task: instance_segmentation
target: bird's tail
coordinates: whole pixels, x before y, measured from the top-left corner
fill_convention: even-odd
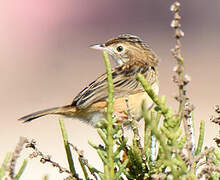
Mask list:
[[[19,121],[23,121],[24,123],[29,122],[40,117],[51,114],[57,114],[69,116],[74,116],[74,115],[76,112],[76,107],[68,105],[68,106],[59,107],[55,107],[39,111],[35,112],[20,118]]]

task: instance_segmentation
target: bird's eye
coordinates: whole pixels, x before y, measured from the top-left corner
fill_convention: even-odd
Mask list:
[[[115,49],[119,52],[122,52],[124,48],[121,46],[119,46]]]

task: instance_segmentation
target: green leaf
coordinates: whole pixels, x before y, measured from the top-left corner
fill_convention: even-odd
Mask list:
[[[2,180],[2,179],[5,175],[6,174],[5,165],[7,165],[11,157],[12,153],[10,152],[9,151],[6,155],[4,160],[1,166],[0,171],[0,180]]]
[[[83,172],[84,176],[86,180],[89,179],[88,173],[85,165],[83,162],[82,158],[80,156],[78,159]]]
[[[198,142],[197,148],[195,154],[196,155],[197,155],[201,152],[203,145],[204,139],[204,135],[205,123],[206,122],[202,121],[200,123],[200,130]]]
[[[76,171],[75,169],[73,160],[71,150],[68,142],[68,138],[67,131],[66,131],[64,123],[62,119],[59,119],[59,122],[62,134],[64,145],[67,157],[67,158],[69,165],[70,170],[74,176],[75,174],[76,176]]]
[[[19,180],[19,179],[23,173],[27,165],[28,161],[25,159],[23,162],[23,163],[16,176],[15,176],[14,180]]]
[[[106,177],[105,175],[106,180],[111,180],[115,179],[114,165],[114,161],[113,144],[113,117],[112,119],[113,111],[113,91],[114,93],[113,87],[112,74],[111,67],[108,56],[107,52],[104,51],[103,56],[104,54],[104,58],[106,69],[108,84],[108,89],[107,108],[107,113],[106,117],[108,122],[107,127],[107,143],[106,147],[107,151],[107,160],[108,162],[104,168],[105,172]],[[102,160],[106,161],[103,159],[102,159]]]

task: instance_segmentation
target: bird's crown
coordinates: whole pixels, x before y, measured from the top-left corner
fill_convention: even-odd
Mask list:
[[[141,38],[140,38],[137,36],[129,34],[120,34],[120,35],[107,41],[105,44],[105,46],[107,46],[118,43],[123,42],[121,43],[125,42],[134,43],[134,44],[136,43],[142,46],[143,48],[148,49],[150,48],[148,44],[142,41]]]

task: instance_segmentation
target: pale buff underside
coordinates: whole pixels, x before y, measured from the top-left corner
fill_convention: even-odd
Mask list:
[[[127,97],[118,98],[114,100],[113,111],[119,113],[117,112],[122,113],[128,110],[127,104],[126,102],[126,98],[128,99],[128,103],[131,114],[134,118],[139,119],[142,117],[142,103],[145,103],[145,107],[149,109],[150,108],[152,107],[153,103],[151,99],[146,92],[141,92],[132,95],[128,95]],[[94,126],[96,123],[100,121],[100,119],[104,117],[104,115],[105,109],[107,105],[106,101],[102,101],[93,104],[87,108],[82,110],[70,109],[69,108],[69,113],[65,113],[65,116],[75,117],[80,119],[84,122],[86,122]],[[159,87],[158,83],[153,83],[152,88],[157,95],[159,92]]]

